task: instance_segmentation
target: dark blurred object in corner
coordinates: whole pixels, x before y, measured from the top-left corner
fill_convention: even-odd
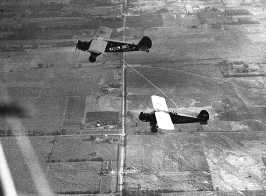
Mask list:
[[[14,117],[23,118],[27,116],[27,112],[26,111],[21,105],[16,102],[7,102],[3,103],[0,103],[0,117]]]

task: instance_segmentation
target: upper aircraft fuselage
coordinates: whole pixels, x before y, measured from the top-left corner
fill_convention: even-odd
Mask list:
[[[104,39],[100,37],[96,39],[92,39],[89,41],[84,41],[78,40],[76,45],[76,49],[77,49],[91,53],[90,59],[89,57],[90,62],[95,62],[97,56],[105,52],[121,52],[140,51],[144,51],[148,52],[152,45],[152,42],[150,38],[146,36],[145,36],[136,44],[119,41]]]

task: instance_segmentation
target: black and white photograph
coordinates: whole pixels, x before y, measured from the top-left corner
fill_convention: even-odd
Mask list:
[[[215,196],[266,196],[266,0],[0,0],[0,196]]]

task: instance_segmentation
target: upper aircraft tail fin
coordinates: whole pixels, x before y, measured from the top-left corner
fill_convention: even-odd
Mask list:
[[[197,117],[199,120],[201,125],[202,124],[207,124],[207,122],[209,119],[209,113],[205,110],[201,110]]]
[[[152,43],[151,39],[147,36],[144,36],[139,42],[137,45],[138,49],[140,50],[147,51],[152,47]]]

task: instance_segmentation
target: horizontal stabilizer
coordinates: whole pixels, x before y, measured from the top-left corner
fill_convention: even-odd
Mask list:
[[[160,129],[169,130],[173,130],[175,129],[170,116],[169,113],[163,112],[155,112],[156,120],[157,120],[157,124]]]
[[[151,97],[154,110],[157,111],[163,111],[168,112],[168,109],[165,98],[159,96],[153,95]]]

